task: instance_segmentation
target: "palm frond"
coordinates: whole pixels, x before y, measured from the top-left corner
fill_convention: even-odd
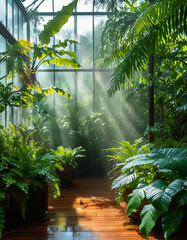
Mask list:
[[[127,34],[125,33],[123,36],[123,31],[121,37],[124,41],[117,50],[115,49],[108,55],[104,59],[109,62],[118,59],[120,61],[114,69],[109,86],[108,93],[111,97],[117,90],[120,90],[121,86],[131,77],[133,72],[143,70],[148,60],[148,56],[152,53],[157,51],[161,45],[170,42],[175,42],[178,37],[181,36],[187,32],[186,23],[186,19],[187,5],[185,1],[181,0],[178,1],[174,0],[169,1],[163,0],[156,3],[150,6],[140,14],[134,23],[133,26],[129,26]]]

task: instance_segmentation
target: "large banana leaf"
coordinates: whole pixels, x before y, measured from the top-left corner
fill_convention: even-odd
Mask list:
[[[133,158],[136,159],[132,161],[125,165],[122,169],[122,171],[124,171],[132,167],[151,164],[157,165],[160,169],[167,169],[171,170],[176,173],[182,177],[186,177],[187,173],[187,149],[177,148],[165,148],[167,149],[153,150],[149,154],[145,155],[138,155]],[[129,160],[128,158],[127,161]]]
[[[142,183],[138,184],[137,188],[133,191],[134,192],[128,195],[129,198],[127,208],[127,216],[131,215],[134,211],[135,212],[142,202],[145,197],[145,190],[148,185],[148,184],[144,182],[145,183]]]
[[[176,208],[178,209],[171,210],[165,213],[163,217],[162,218],[162,227],[164,231],[164,238],[167,239],[179,226],[183,219],[184,213],[185,215],[185,210],[181,208]]]
[[[168,169],[173,171],[180,175],[182,177],[186,177],[187,175],[187,149],[177,148],[165,148],[167,149],[153,150],[149,155],[151,160],[153,160],[157,166],[161,169]]]
[[[129,159],[131,160],[133,160],[128,163],[126,164],[124,164],[124,166],[121,171],[123,172],[124,171],[133,167],[144,165],[154,164],[154,161],[149,159],[148,155],[144,154],[145,155],[138,155],[134,157],[128,159],[126,161],[128,162],[129,160]],[[134,160],[131,159],[136,159]]]
[[[137,177],[136,173],[131,173],[133,174],[129,173],[125,173],[127,174],[124,174],[120,176],[112,182],[112,189],[121,187],[122,186],[126,185],[130,183],[137,178]]]
[[[78,0],[74,0],[73,2],[68,5],[63,7],[62,10],[57,12],[57,15],[44,26],[44,30],[42,32],[39,36],[39,40],[40,40],[42,44],[49,44],[50,42],[50,37],[52,37],[57,33],[59,32],[63,25],[67,22],[69,18],[72,14],[75,7],[76,7],[77,3]]]
[[[148,238],[148,236],[151,231],[155,225],[155,223],[160,215],[162,214],[162,212],[156,209],[150,204],[145,206],[144,205],[143,211],[142,209],[141,215],[140,215],[142,219],[141,224],[139,227],[140,230],[143,235],[147,240]]]
[[[50,59],[46,61],[45,62],[53,64],[60,66],[64,66],[65,65],[66,67],[70,67],[69,66],[74,69],[76,69],[80,68],[80,64],[74,59],[69,59],[58,57],[60,58]]]
[[[174,196],[184,188],[183,184],[184,180],[182,179],[177,179],[168,185],[162,180],[160,179],[151,183],[145,190],[146,197],[148,200],[156,209],[161,211],[162,212],[166,212],[168,209],[173,197]]]

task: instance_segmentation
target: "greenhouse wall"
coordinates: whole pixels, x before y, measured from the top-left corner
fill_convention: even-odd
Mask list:
[[[80,0],[72,15],[66,24],[62,28],[60,32],[51,40],[51,44],[56,43],[60,40],[62,41],[66,39],[77,40],[79,44],[69,46],[69,50],[73,51],[77,54],[81,69],[75,70],[70,68],[48,65],[50,66],[44,66],[39,70],[38,77],[39,81],[43,87],[47,87],[52,84],[52,85],[60,87],[71,94],[76,102],[83,104],[86,109],[93,112],[102,111],[102,107],[106,107],[105,97],[98,105],[99,95],[106,95],[106,87],[109,80],[111,69],[102,67],[98,63],[101,29],[109,14],[112,14],[104,9],[100,9],[94,5],[94,1],[90,1],[85,4],[85,0]],[[56,0],[48,0],[41,4],[38,9],[40,18],[38,23],[31,26],[32,31],[31,34],[31,41],[38,41],[38,33],[42,30],[45,23],[56,15],[56,12],[62,9],[62,1]],[[58,115],[65,104],[67,100],[55,95],[52,100]],[[63,1],[63,5],[68,5],[71,1],[65,0],[67,1]],[[100,91],[98,88],[98,77],[100,76],[99,85],[100,83]]]
[[[0,3],[1,14],[0,15],[0,52],[4,52],[7,48],[7,44],[13,44],[16,40],[17,39],[28,39],[29,35],[29,21],[26,9],[25,8],[20,1],[21,0],[1,0]],[[15,109],[17,108],[12,108],[8,107],[1,115],[0,113],[0,123],[6,126],[7,126],[9,122],[13,122],[18,125],[21,121],[21,110]],[[1,77],[6,75],[7,70],[7,64],[4,62],[0,64],[0,75]],[[18,78],[17,76],[13,79],[5,79],[1,80],[4,84],[8,83],[12,81],[13,81],[13,83],[19,87],[20,83]]]

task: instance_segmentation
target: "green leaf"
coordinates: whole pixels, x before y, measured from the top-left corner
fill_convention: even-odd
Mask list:
[[[158,218],[162,213],[162,212],[156,209],[150,204],[145,206],[144,207],[140,215],[142,220],[140,225],[139,228],[143,236],[147,239],[149,234],[155,225],[156,222]]]
[[[174,198],[172,202],[173,203],[178,207],[178,206],[182,206],[186,204],[187,204],[187,191],[185,190],[183,190],[177,194]]]
[[[124,171],[133,167],[144,165],[154,164],[153,163],[155,162],[151,160],[150,160],[148,156],[144,154],[140,155],[137,155],[131,158],[128,158],[126,161],[128,162],[129,160],[130,162],[126,164],[125,165],[122,169],[122,171]],[[133,160],[134,158],[136,160]],[[130,160],[132,160],[131,162]]]
[[[50,59],[45,61],[44,63],[48,63],[47,64],[49,63],[54,64],[59,66],[63,66],[65,65],[66,67],[70,67],[69,66],[74,69],[76,69],[80,68],[80,64],[74,59],[67,59],[59,57],[60,58]]]
[[[137,178],[137,177],[136,173],[131,173],[133,174],[127,173],[125,174],[120,176],[112,182],[112,189],[121,187],[122,186],[126,185],[130,183]]]
[[[129,198],[127,208],[127,216],[131,215],[134,211],[135,212],[142,202],[145,197],[145,188],[146,188],[148,184],[146,183],[142,183],[138,184],[137,188],[133,191],[134,192],[128,195]]]
[[[180,191],[183,189],[183,180],[181,179],[177,179],[175,180],[167,186],[167,185],[163,180],[159,179],[160,180],[157,180],[152,183],[145,189],[146,197],[151,204],[157,209],[163,212],[166,212],[168,209],[171,202],[173,196],[174,196]]]
[[[164,238],[167,239],[179,226],[183,219],[183,215],[186,213],[184,209],[180,208],[176,209],[174,209],[167,212],[163,215],[162,220],[162,227],[164,231]]]
[[[49,44],[50,42],[50,37],[52,37],[57,33],[59,32],[63,25],[67,22],[69,18],[72,14],[75,7],[76,7],[77,3],[78,0],[74,0],[73,2],[68,5],[63,7],[62,10],[57,12],[57,15],[44,26],[44,30],[42,32],[39,36],[39,40],[40,40],[42,44]]]
[[[149,155],[151,160],[153,160],[157,166],[161,169],[168,169],[173,171],[180,175],[182,177],[186,177],[187,167],[187,149],[177,148],[165,148],[167,149],[153,150]]]

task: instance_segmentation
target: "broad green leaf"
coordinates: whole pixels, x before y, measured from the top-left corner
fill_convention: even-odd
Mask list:
[[[125,174],[120,176],[112,182],[112,189],[121,187],[122,186],[126,185],[130,183],[137,178],[137,177],[136,173],[131,173],[133,174],[127,173]]]
[[[45,63],[49,63],[61,66],[65,66],[64,65],[67,67],[69,67],[69,66],[74,69],[76,69],[80,68],[80,64],[74,59],[70,59],[60,58],[60,57],[58,58],[50,59],[44,62]]]
[[[177,194],[174,198],[172,202],[172,205],[173,203],[176,207],[185,205],[186,203],[187,205],[187,191],[185,190],[183,190]]]
[[[156,209],[150,204],[145,206],[144,207],[140,215],[142,220],[140,225],[139,228],[143,236],[147,239],[149,234],[155,225],[156,222],[158,218],[162,213],[162,212]]]
[[[151,161],[152,159],[155,163],[154,164],[158,166],[161,169],[168,169],[173,171],[180,175],[182,177],[186,177],[187,167],[187,149],[177,148],[168,148],[166,149],[154,150],[149,154]]]
[[[132,159],[136,159],[134,160],[133,160],[126,164],[124,166],[122,169],[122,171],[124,171],[133,167],[152,164],[155,162],[151,160],[150,161],[147,155],[138,155],[132,158],[127,159],[126,161],[128,161]]]
[[[142,202],[145,197],[145,188],[146,188],[148,184],[146,183],[140,183],[137,187],[133,192],[134,193],[129,194],[128,196],[129,198],[127,208],[127,216],[128,216],[134,212],[135,212]]]
[[[57,12],[57,15],[44,26],[44,30],[42,32],[39,36],[39,40],[40,40],[42,44],[49,44],[50,42],[50,37],[52,37],[57,33],[59,32],[63,25],[67,22],[69,18],[72,14],[75,7],[76,7],[77,3],[78,0],[74,0],[73,2],[68,5],[63,7],[62,10]]]
[[[173,196],[174,196],[183,189],[183,180],[181,179],[177,179],[175,180],[167,186],[167,185],[163,180],[159,179],[160,180],[157,180],[152,183],[145,189],[146,197],[151,204],[157,209],[163,212],[166,212],[168,209],[171,202]]]
[[[184,209],[180,208],[175,209],[171,210],[170,210],[163,215],[162,220],[162,227],[164,231],[164,238],[167,239],[179,226],[183,219],[183,215],[186,213]]]

